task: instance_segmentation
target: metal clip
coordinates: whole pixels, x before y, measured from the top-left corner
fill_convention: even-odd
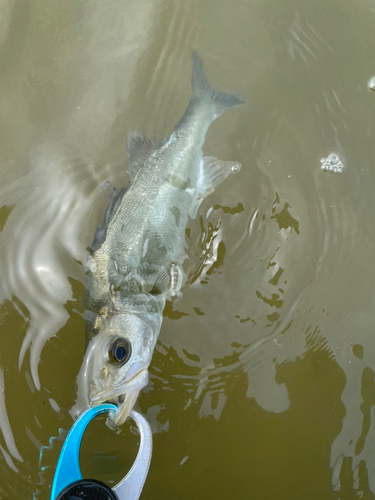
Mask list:
[[[87,426],[91,420],[100,414],[111,411],[117,412],[117,406],[110,404],[103,404],[95,407],[90,408],[81,414],[71,429],[64,443],[57,466],[51,493],[51,500],[55,500],[64,489],[73,483],[82,479],[82,476],[79,463],[79,452],[82,438]],[[143,488],[148,472],[151,460],[152,450],[152,432],[149,424],[143,416],[133,410],[130,415],[137,425],[140,432],[140,445],[137,456],[133,465],[128,473],[113,489],[120,500],[138,500]]]

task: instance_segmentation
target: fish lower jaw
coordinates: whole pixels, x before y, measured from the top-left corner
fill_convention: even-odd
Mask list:
[[[107,423],[108,423],[110,428],[115,429],[119,426],[123,424],[129,415],[132,410],[135,403],[138,397],[140,390],[143,388],[141,387],[125,391],[123,390],[118,393],[114,393],[110,395],[99,395],[95,397],[92,397],[90,403],[94,406],[102,404],[106,402],[111,402],[117,405],[118,408],[116,412],[111,412],[108,417]]]
[[[135,403],[142,388],[146,386],[148,382],[148,374],[147,370],[143,370],[131,379],[120,385],[110,390],[105,389],[90,398],[90,403],[93,405],[98,405],[108,401],[113,401],[118,407],[118,409],[114,415],[110,419],[114,426],[118,426],[125,422],[131,411]]]
[[[109,417],[109,420],[113,423],[115,427],[122,425],[126,420],[130,414],[137,399],[140,391],[140,389],[138,390],[131,391],[125,394],[125,398],[122,404],[120,404],[116,413]]]

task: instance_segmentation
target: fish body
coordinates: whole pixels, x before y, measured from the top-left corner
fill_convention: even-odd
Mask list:
[[[84,393],[88,403],[93,404],[113,399],[122,405],[113,420],[119,425],[126,419],[142,387],[147,384],[147,371],[162,323],[162,314],[167,298],[180,297],[180,289],[185,279],[182,268],[186,255],[185,231],[189,218],[195,218],[200,203],[222,181],[231,173],[239,171],[240,165],[234,162],[223,162],[212,157],[203,157],[202,148],[209,125],[226,109],[243,103],[236,97],[215,91],[209,85],[199,56],[193,51],[192,90],[193,94],[185,113],[168,138],[163,141],[151,140],[134,131],[130,133],[127,140],[130,180],[129,189],[112,192],[102,225],[98,227],[86,264],[87,282],[84,302],[87,329],[94,334],[87,349],[79,380],[79,392]]]

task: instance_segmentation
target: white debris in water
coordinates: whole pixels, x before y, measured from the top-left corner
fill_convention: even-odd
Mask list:
[[[5,404],[5,392],[4,377],[2,369],[0,367],[0,429],[2,433],[3,440],[5,443],[10,454],[16,459],[22,463],[23,460],[16,446],[10,423]],[[13,463],[10,457],[4,448],[0,448],[3,455],[9,466],[15,470],[15,466],[12,467]]]
[[[181,460],[180,465],[183,465],[186,461],[188,458],[188,456],[186,456]]]
[[[373,91],[375,91],[375,76],[371,78],[368,84],[369,89]]]
[[[341,173],[343,170],[344,166],[338,154],[336,153],[331,153],[326,157],[328,158],[323,158],[320,160],[321,164],[321,169],[324,171],[334,173]]]
[[[212,213],[213,209],[213,207],[212,207],[210,208],[209,208],[206,215],[206,219],[208,219],[209,215]]]
[[[59,406],[55,400],[51,398],[48,399],[48,400],[52,408],[55,412],[59,412],[60,411],[60,407]]]

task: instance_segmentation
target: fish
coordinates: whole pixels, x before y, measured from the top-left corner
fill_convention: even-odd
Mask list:
[[[226,110],[244,103],[239,97],[214,90],[208,83],[202,61],[196,52],[192,50],[192,97],[183,116],[165,140],[151,139],[138,132],[130,132],[127,137],[128,169],[130,180],[128,189],[112,190],[102,223],[97,229],[86,261],[86,283],[84,301],[86,329],[88,333],[88,344],[78,379],[78,398],[90,406],[113,400],[119,408],[111,417],[114,426],[120,426],[129,415],[141,390],[148,382],[148,369],[162,324],[163,312],[166,301],[181,298],[181,289],[187,279],[182,266],[187,256],[185,230],[189,220],[196,218],[198,209],[204,198],[212,193],[216,187],[230,175],[239,171],[242,164],[232,161],[222,161],[210,156],[203,157],[202,148],[209,125]]]

